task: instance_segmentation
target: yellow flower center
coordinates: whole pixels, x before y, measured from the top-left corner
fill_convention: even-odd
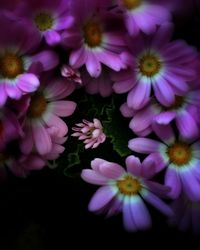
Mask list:
[[[83,28],[85,43],[90,47],[96,47],[100,45],[102,41],[102,28],[98,22],[96,21],[89,21]]]
[[[34,20],[35,24],[40,31],[42,31],[42,32],[52,28],[52,27],[54,23],[54,19],[50,14],[46,13],[41,12],[43,13],[39,13],[35,16]]]
[[[123,0],[123,5],[126,9],[131,10],[136,8],[140,6],[142,1],[143,0]]]
[[[1,56],[0,57],[0,76],[4,77],[5,78],[13,79],[17,77],[18,75],[23,73],[24,72],[24,68],[23,61],[21,57],[13,53],[9,52],[8,52]]]
[[[157,56],[151,55],[146,55],[141,58],[140,57],[139,64],[139,69],[141,74],[147,76],[147,77],[151,77],[157,74],[159,71],[161,67],[161,64],[159,58],[155,57]]]
[[[117,182],[117,186],[120,192],[125,195],[132,195],[136,194],[140,191],[141,187],[141,183],[135,178],[129,175],[128,175],[122,180],[118,180]]]
[[[28,116],[32,118],[37,118],[41,117],[44,112],[45,112],[47,106],[47,102],[44,96],[40,93],[38,93],[34,94],[31,98],[31,100],[30,105],[28,111]]]
[[[183,142],[177,142],[175,143],[169,147],[167,153],[171,162],[179,166],[183,165],[188,164],[192,157],[192,151],[189,145]]]

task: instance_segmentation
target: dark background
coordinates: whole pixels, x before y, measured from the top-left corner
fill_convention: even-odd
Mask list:
[[[199,235],[193,235],[192,232],[181,232],[177,229],[169,226],[166,222],[165,218],[151,208],[153,223],[153,228],[149,231],[132,234],[128,233],[123,230],[121,215],[104,220],[104,216],[98,216],[88,212],[87,207],[89,201],[96,188],[91,185],[84,183],[79,177],[75,178],[69,178],[64,175],[62,170],[55,170],[45,169],[41,171],[33,173],[26,179],[17,178],[9,175],[7,182],[0,184],[0,249],[5,250],[9,249],[14,250],[26,250],[67,249],[70,244],[76,247],[80,244],[87,246],[93,246],[92,240],[96,245],[109,243],[116,245],[123,243],[123,247],[133,244],[139,243],[158,242],[158,238],[161,242],[189,242],[192,243],[199,242]],[[200,24],[198,14],[195,12],[185,19],[177,17],[176,22],[175,38],[182,38],[190,44],[200,48]],[[81,168],[89,168],[85,160]],[[112,151],[106,153],[112,158]]]

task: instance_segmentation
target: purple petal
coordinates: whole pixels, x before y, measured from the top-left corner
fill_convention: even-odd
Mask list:
[[[200,184],[196,178],[193,173],[190,169],[186,169],[186,170],[180,172],[180,178],[183,186],[183,190],[186,194],[190,200],[195,201],[196,201],[200,200]]]
[[[65,122],[57,116],[52,113],[50,115],[49,113],[47,117],[43,117],[44,120],[48,127],[53,127],[58,128],[58,132],[57,136],[60,137],[62,137],[66,135],[68,131],[68,128]]]
[[[199,130],[196,122],[192,116],[185,110],[184,110],[177,116],[176,121],[177,126],[180,132],[182,137],[186,139],[190,139],[195,138],[199,135]]]
[[[18,100],[21,98],[22,94],[22,92],[16,85],[6,84],[5,87],[7,94],[10,98]],[[1,94],[3,92],[1,91],[0,91]]]
[[[148,101],[150,96],[151,86],[152,85],[148,82],[139,81],[135,87],[128,93],[127,102],[128,106],[134,109],[139,109],[143,108]]]
[[[99,158],[95,158],[95,159],[91,161],[91,165],[92,169],[99,172],[99,168],[100,164],[106,163],[110,163],[109,162]]]
[[[132,109],[127,106],[127,103],[125,103],[121,105],[120,110],[120,111],[124,117],[133,117],[134,113],[133,109]]]
[[[169,166],[167,169],[165,176],[165,185],[170,187],[171,189],[169,193],[168,192],[169,197],[171,197],[173,199],[177,199],[181,192],[181,183],[179,175],[176,170],[176,169],[173,168]]]
[[[153,193],[149,192],[146,195],[142,194],[141,194],[145,200],[161,212],[167,216],[171,217],[172,215],[173,217],[173,212],[171,208],[155,195]]]
[[[89,169],[84,169],[83,171],[82,169],[81,177],[83,180],[91,184],[100,185],[106,185],[108,183],[108,179],[106,177],[102,176],[93,170]]]
[[[29,73],[25,73],[18,77],[18,81],[17,84],[18,88],[24,92],[24,93],[28,93],[33,92],[37,89],[40,83],[39,82],[38,78],[33,74]]]
[[[97,78],[101,73],[101,65],[97,58],[93,53],[94,52],[88,52],[87,57],[87,59],[85,63],[86,65],[87,71],[89,72],[90,76]]]
[[[145,108],[136,113],[135,114],[129,125],[130,128],[136,133],[137,133],[146,129],[149,127],[151,127],[151,125],[154,115],[155,117],[155,113],[154,110],[150,107],[146,107],[145,105]]]
[[[54,113],[59,116],[62,117],[67,117],[73,114],[75,110],[77,105],[76,104],[75,102],[69,101],[55,101],[57,102],[52,102],[49,106],[50,108],[51,106],[53,110],[53,114]]]
[[[155,95],[158,101],[163,105],[167,107],[173,104],[175,100],[175,97],[172,89],[166,80],[162,77],[160,77],[158,81],[153,84],[154,92]]]
[[[171,124],[167,125],[162,125],[155,123],[153,123],[152,126],[153,130],[160,139],[164,142],[169,145],[170,144],[174,142],[175,141],[175,137]]]
[[[46,50],[47,51],[43,51],[37,54],[32,57],[33,62],[37,62],[41,63],[42,67],[41,71],[48,71],[54,68],[58,65],[59,61],[59,59],[56,53],[52,51]]]
[[[45,32],[44,36],[45,36],[46,41],[48,45],[53,46],[59,44],[61,40],[61,37],[59,33],[53,30],[52,30]]]
[[[126,158],[126,163],[127,171],[134,175],[139,176],[141,176],[141,164],[140,159],[134,156],[130,156]]]
[[[163,112],[155,116],[154,119],[155,122],[161,125],[166,125],[170,123],[176,116],[176,112],[172,111],[165,111],[167,112]]]
[[[146,138],[134,138],[136,139],[129,140],[128,147],[132,150],[139,153],[149,154],[150,153],[157,152],[159,150],[159,146],[162,145],[162,144],[155,140],[150,139]]]
[[[89,210],[94,212],[99,210],[106,206],[114,197],[117,191],[117,188],[116,191],[112,190],[111,187],[107,186],[103,186],[105,187],[100,187],[93,196],[88,206],[88,208]]]
[[[99,172],[104,176],[111,179],[116,179],[123,175],[125,172],[125,170],[119,165],[115,163],[109,162],[105,162],[99,165]]]
[[[137,231],[136,225],[133,218],[132,214],[130,201],[130,197],[128,196],[129,197],[125,197],[124,200],[122,209],[123,217],[123,223],[126,230],[132,232]]]
[[[86,52],[83,47],[80,48],[74,51],[72,51],[69,57],[69,62],[72,67],[77,68],[81,67],[84,63],[85,65],[86,59]]]
[[[65,17],[60,17],[57,24],[56,25],[56,30],[61,30],[66,29],[72,26],[74,22],[74,17],[72,16],[63,16]]]
[[[161,197],[167,197],[169,192],[171,189],[170,187],[162,185],[158,183],[152,181],[146,180],[145,179],[145,183],[150,191],[155,194]]]
[[[159,49],[168,42],[170,41],[172,34],[173,29],[173,25],[170,23],[165,23],[161,25],[155,34],[152,40],[152,46]]]
[[[136,199],[135,196],[131,196],[130,201],[131,202],[130,206],[133,219],[137,228],[143,230],[147,229],[151,227],[151,220],[150,215],[144,203],[140,197],[138,195]]]
[[[32,128],[33,138],[34,142],[37,150],[39,154],[44,155],[50,152],[52,148],[52,142],[50,137],[47,131],[44,126],[40,123],[39,122]]]

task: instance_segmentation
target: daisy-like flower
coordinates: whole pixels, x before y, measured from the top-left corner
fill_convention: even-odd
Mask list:
[[[113,93],[112,84],[113,86],[113,81],[112,81],[110,76],[110,72],[107,68],[103,68],[103,69],[99,77],[98,78],[94,78],[90,76],[87,72],[83,72],[82,75],[83,83],[85,87],[86,92],[90,94],[99,94],[103,97],[107,97],[111,95]]]
[[[30,103],[24,123],[24,130],[25,136],[21,140],[21,149],[24,154],[30,154],[34,146],[37,153],[43,155],[48,154],[52,149],[52,140],[50,135],[48,129],[52,127],[57,128],[57,136],[62,137],[66,135],[68,131],[68,128],[66,124],[60,117],[66,117],[71,115],[74,111],[76,107],[75,103],[71,101],[61,100],[66,97],[74,91],[74,85],[69,82],[65,80],[59,79],[52,79],[48,81],[48,84],[44,84],[41,88],[30,97]]]
[[[169,192],[169,196],[174,199],[178,197],[181,193],[183,191],[191,201],[195,201],[200,200],[200,157],[199,159],[200,151],[200,140],[191,141],[187,140],[184,140],[181,136],[177,139],[174,134],[171,126],[162,126],[158,125],[154,129],[157,135],[163,142],[158,141],[153,139],[145,138],[136,138],[129,141],[129,148],[134,151],[139,153],[150,154],[153,159],[160,159],[160,162],[157,166],[157,171],[161,170],[165,167],[167,167],[165,175],[165,184],[171,188],[171,191]]]
[[[92,169],[87,169],[83,170],[81,176],[86,182],[102,186],[97,191],[92,198],[89,204],[89,210],[95,212],[107,212],[108,217],[109,216],[122,212],[123,214],[123,220],[126,230],[130,231],[143,230],[149,228],[151,225],[151,220],[150,215],[143,200],[149,203],[167,216],[172,216],[172,211],[158,196],[165,196],[169,190],[167,187],[149,180],[155,174],[154,169],[154,164],[148,156],[141,164],[139,159],[133,156],[126,157],[126,163],[127,171],[122,167],[115,163],[106,161],[102,159],[94,159],[91,163]]]
[[[109,13],[105,14],[105,11],[102,15],[101,11],[98,11],[98,0],[97,2],[89,0],[78,0],[72,2],[72,9],[76,22],[72,29],[63,33],[62,37],[64,46],[73,48],[71,54],[70,52],[69,61],[70,65],[74,68],[79,68],[85,64],[87,70],[92,77],[98,77],[101,73],[101,63],[107,66],[115,71],[119,71],[121,69],[126,67],[120,58],[119,54],[123,51],[125,51],[125,42],[123,36],[120,32],[110,31],[106,28],[106,16],[108,17]]]
[[[101,123],[98,119],[94,118],[92,122],[85,120],[84,119],[82,123],[77,123],[76,126],[71,129],[76,132],[71,135],[78,138],[79,140],[83,140],[86,149],[91,148],[95,148],[99,146],[99,144],[103,143],[105,141],[106,137],[106,136],[103,132],[103,128]]]
[[[181,230],[186,231],[190,229],[195,233],[198,234],[200,233],[200,226],[199,222],[200,218],[200,201],[194,202],[189,201],[186,196],[182,195],[179,198],[174,201],[173,202],[171,206],[174,212],[174,216],[171,218],[170,219],[170,224],[174,224],[179,226],[177,227]]]
[[[183,41],[177,41],[169,42],[171,35],[171,24],[166,23],[160,26],[152,37],[148,39],[143,36],[138,37],[132,44],[132,55],[125,53],[121,56],[124,60],[132,65],[132,69],[127,71],[118,73],[112,77],[115,83],[113,86],[115,93],[123,93],[129,91],[127,101],[128,106],[134,109],[140,109],[144,107],[149,100],[152,87],[156,98],[163,106],[170,107],[175,101],[175,95],[182,95],[188,91],[190,81],[194,80],[196,76],[193,65],[196,65],[197,53],[194,48],[189,46]]]
[[[49,70],[55,67],[58,63],[58,59],[57,55],[52,52],[46,50],[34,55],[30,55],[30,51],[35,47],[35,33],[30,29],[27,30],[27,26],[22,23],[17,23],[6,19],[6,17],[2,14],[0,20],[2,26],[0,32],[0,96],[0,106],[4,105],[8,97],[12,99],[20,99],[23,94],[34,92],[38,88],[39,84],[39,80],[37,74],[43,71]],[[6,31],[9,29],[9,32]]]
[[[169,107],[165,107],[159,104],[156,99],[152,97],[149,102],[145,105],[145,107],[140,110],[136,110],[130,109],[126,103],[121,106],[121,110],[122,114],[126,117],[130,117],[132,118],[129,125],[133,132],[139,136],[146,136],[153,131],[153,122],[162,125],[166,125],[175,120],[176,125],[182,137],[190,139],[194,138],[198,135],[199,131],[198,123],[199,117],[198,115],[200,106],[200,90],[188,91],[184,96],[175,96],[175,102]]]
[[[117,2],[121,10],[123,11],[125,23],[127,29],[130,35],[138,35],[138,34],[140,30],[144,32],[145,34],[149,34],[153,33],[156,29],[156,25],[161,25],[162,23],[170,20],[171,19],[171,15],[169,11],[166,7],[162,6],[162,3],[159,4],[159,0],[155,5],[155,1],[149,0],[117,0]]]
[[[61,31],[67,29],[73,25],[74,19],[69,13],[69,6],[68,1],[64,0],[56,0],[52,1],[46,0],[32,0],[19,3],[18,9],[16,9],[15,18],[26,23],[32,29],[38,34],[37,38],[38,44],[44,36],[47,44],[51,45],[55,45],[61,42]]]

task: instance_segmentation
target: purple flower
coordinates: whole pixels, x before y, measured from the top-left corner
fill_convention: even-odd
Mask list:
[[[127,29],[130,35],[134,35],[134,36],[138,35],[138,34],[140,30],[144,32],[146,34],[150,34],[154,32],[155,32],[156,28],[157,25],[161,25],[162,23],[170,20],[171,16],[168,9],[157,1],[158,3],[155,4],[155,1],[149,0],[148,1],[144,0],[117,0],[117,4],[118,3],[121,10],[123,11],[125,23]]]
[[[200,105],[200,92],[199,89],[187,92],[184,96],[175,96],[175,102],[169,107],[165,107],[158,103],[154,97],[151,98],[149,102],[145,106],[145,107],[140,110],[136,110],[130,109],[126,103],[121,106],[121,110],[122,114],[126,117],[132,117],[131,121],[129,125],[133,132],[139,136],[146,136],[152,132],[154,123],[162,125],[166,125],[171,123],[174,120],[179,131],[182,137],[190,139],[196,137],[199,133],[199,128],[198,124],[199,120],[199,114],[198,116]]]
[[[21,23],[16,23],[7,19],[2,15],[0,19],[2,27],[0,33],[0,97],[0,106],[3,106],[7,100],[8,96],[12,99],[20,99],[23,94],[34,92],[38,88],[39,84],[38,73],[49,70],[55,67],[58,63],[58,59],[57,55],[53,52],[45,50],[34,55],[30,55],[30,51],[35,47],[35,33],[30,29],[27,30],[27,26]],[[9,32],[6,31],[9,29]]]
[[[91,163],[92,169],[86,169],[82,171],[81,177],[87,182],[93,184],[102,186],[97,191],[92,198],[89,204],[89,210],[95,212],[107,212],[108,217],[109,216],[122,212],[124,225],[127,231],[145,230],[151,226],[151,220],[150,215],[144,203],[143,199],[168,216],[172,215],[171,209],[160,199],[156,196],[165,196],[169,189],[162,185],[149,180],[149,179],[153,177],[155,173],[154,168],[155,166],[153,161],[148,157],[141,163],[139,159],[133,156],[126,157],[126,163],[127,171],[122,167],[115,163],[96,158]]]
[[[44,155],[50,153],[52,149],[52,139],[48,129],[53,127],[57,132],[57,136],[62,137],[66,135],[68,131],[68,128],[66,124],[60,117],[66,117],[71,115],[74,111],[76,107],[75,103],[71,101],[61,100],[66,97],[74,91],[74,85],[67,81],[62,79],[50,79],[46,85],[41,85],[40,89],[36,92],[30,97],[30,102],[24,123],[24,130],[25,136],[21,140],[21,149],[24,154],[30,154],[34,148],[39,154]]]
[[[72,130],[76,132],[71,135],[78,138],[79,140],[83,140],[83,141],[85,145],[85,149],[91,148],[95,148],[99,146],[99,144],[103,143],[105,141],[106,137],[106,136],[103,132],[103,128],[101,123],[98,119],[94,118],[92,122],[85,120],[84,119],[82,123],[77,123],[76,126],[78,127],[73,127]]]
[[[156,140],[147,138],[136,138],[129,141],[129,148],[138,153],[151,154],[152,159],[160,159],[160,162],[157,166],[157,171],[161,170],[167,166],[165,177],[165,185],[169,186],[171,189],[169,196],[174,199],[178,197],[181,193],[183,191],[191,201],[195,201],[200,200],[200,161],[199,157],[200,153],[200,140],[191,141],[182,139],[180,136],[177,140],[170,126],[158,126],[154,129],[157,135],[163,142],[160,142]]]
[[[69,14],[69,2],[65,0],[56,0],[52,1],[46,0],[31,0],[20,3],[14,14],[17,21],[23,21],[29,27],[37,33],[37,42],[39,43],[44,36],[47,43],[51,46],[55,45],[60,43],[61,39],[61,31],[66,29],[72,26],[74,22],[74,18]]]
[[[81,1],[81,0],[73,1],[73,5],[72,9],[76,22],[72,29],[63,33],[63,46],[72,48],[72,52],[70,53],[69,60],[70,65],[74,68],[79,68],[85,64],[87,70],[92,77],[98,77],[101,73],[101,63],[116,71],[118,71],[123,68],[125,68],[125,65],[122,61],[119,55],[121,52],[125,50],[125,42],[122,33],[108,30],[106,27],[106,17],[108,17],[110,13],[107,13],[99,11],[98,0],[97,2],[89,0]]]
[[[169,42],[171,35],[171,31],[172,27],[171,24],[163,24],[150,39],[144,36],[141,36],[132,41],[132,51],[133,55],[130,55],[124,52],[120,57],[125,59],[123,60],[129,63],[132,69],[118,73],[113,77],[114,84],[113,86],[115,93],[123,93],[129,91],[127,101],[128,106],[134,109],[142,109],[147,103],[151,94],[151,89],[153,88],[155,97],[163,106],[170,107],[175,101],[175,95],[179,95],[181,96],[189,90],[188,82],[193,80],[196,76],[195,71],[193,66],[196,65],[197,53],[194,48],[190,47],[183,41],[177,41]]]

